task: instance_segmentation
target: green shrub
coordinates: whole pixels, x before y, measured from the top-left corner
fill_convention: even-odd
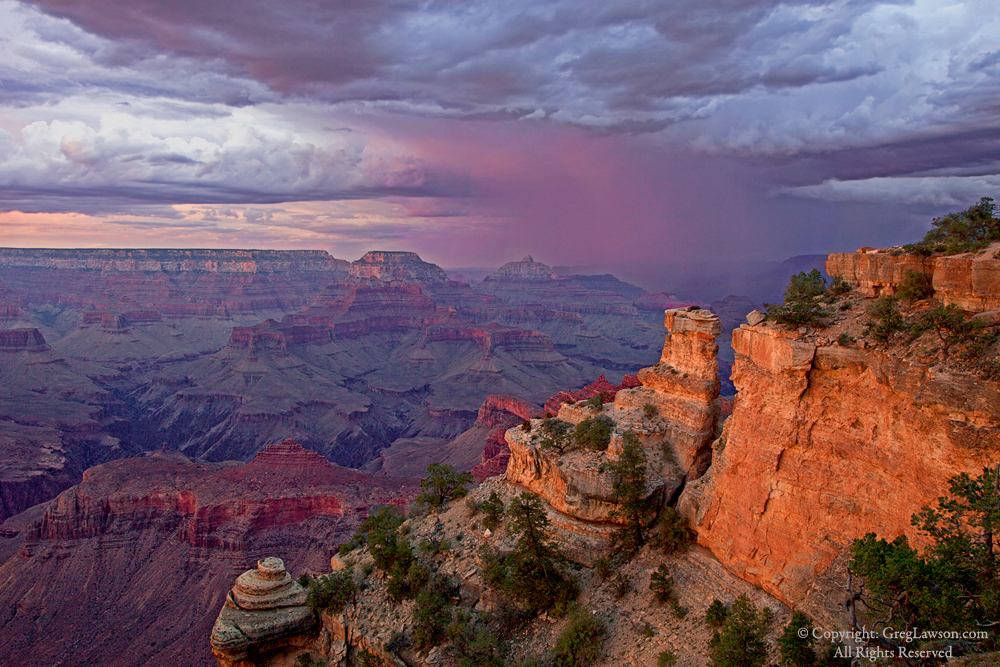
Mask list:
[[[719,628],[723,627],[728,616],[728,609],[719,599],[713,599],[706,611],[706,624],[711,627],[715,628]]]
[[[759,610],[745,595],[741,595],[733,604],[724,628],[715,634],[710,643],[711,667],[760,667],[765,664],[767,657],[767,646],[765,640],[771,617],[769,610]]]
[[[428,567],[419,561],[413,558],[411,553],[410,560],[398,560],[389,572],[389,576],[386,582],[386,592],[394,600],[398,602],[416,597],[430,577],[430,571]]]
[[[597,661],[600,656],[604,639],[607,634],[607,630],[603,620],[596,616],[588,613],[584,610],[577,608],[571,612],[569,622],[557,640],[553,653],[555,667],[588,667]]]
[[[764,304],[765,312],[769,320],[788,327],[793,328],[809,325],[822,326],[824,319],[830,317],[830,313],[822,307],[822,301],[827,295],[826,283],[820,272],[815,269],[809,273],[801,272],[791,278],[789,286],[784,293],[784,304]]]
[[[601,412],[603,409],[603,402],[600,395],[596,395],[588,399],[583,404],[590,409],[595,412]]]
[[[816,662],[816,655],[813,646],[815,639],[812,633],[814,627],[811,619],[801,611],[795,611],[778,640],[778,646],[781,658],[782,667],[813,667]],[[802,629],[806,629],[806,635],[802,636]]]
[[[838,345],[842,347],[846,347],[850,345],[850,343],[854,341],[854,337],[846,332],[843,332],[838,336],[837,341]]]
[[[867,318],[863,332],[864,336],[869,336],[882,343],[888,343],[898,335],[907,329],[904,319],[898,308],[898,299],[894,296],[884,296],[875,300],[867,309]]]
[[[614,422],[609,417],[601,415],[595,418],[588,418],[578,423],[574,430],[574,440],[580,445],[592,450],[605,450],[610,443]]]
[[[612,582],[614,592],[616,599],[620,599],[632,591],[633,588],[631,579],[622,573],[619,573]]]
[[[351,570],[345,569],[326,576],[312,579],[309,586],[308,603],[315,610],[328,610],[338,614],[346,604],[355,600],[357,590]]]
[[[504,514],[505,508],[502,500],[496,492],[492,492],[487,500],[481,504],[481,509],[484,514],[483,525],[492,531],[496,529],[500,524]]]
[[[418,550],[426,557],[431,558],[439,554],[448,552],[451,548],[450,541],[445,538],[438,539],[434,538],[422,540],[418,545]]]
[[[387,651],[394,653],[404,650],[412,646],[412,640],[409,635],[404,632],[396,630],[392,632],[389,639],[384,646]]]
[[[684,551],[692,542],[695,536],[686,519],[673,506],[667,506],[661,510],[658,519],[651,532],[649,543],[667,555]]]
[[[914,334],[919,335],[927,330],[935,333],[940,343],[942,359],[947,359],[952,346],[968,341],[974,340],[973,335],[978,329],[976,324],[966,319],[961,310],[952,304],[947,306],[939,305],[933,309],[922,314],[913,327]]]
[[[512,502],[508,512],[508,530],[518,537],[514,550],[505,556],[496,553],[486,545],[480,549],[484,580],[493,588],[504,591],[520,604],[529,614],[534,615],[547,610],[558,616],[565,612],[569,604],[580,594],[576,581],[565,573],[566,558],[547,538],[549,521],[544,508],[538,497],[530,494],[522,494]]]
[[[615,515],[624,521],[625,525],[613,534],[612,538],[618,548],[626,554],[633,554],[644,544],[643,527],[646,523],[649,510],[646,494],[646,482],[647,460],[645,452],[637,436],[629,430],[623,436],[623,444],[621,453],[617,459],[606,464],[607,469],[612,473],[612,489],[618,504]]]
[[[648,590],[652,591],[657,602],[666,603],[675,599],[675,593],[673,589],[673,580],[668,568],[665,564],[661,564],[656,572],[652,573]]]
[[[548,416],[541,424],[542,437],[540,443],[542,446],[554,449],[561,453],[566,451],[571,448],[571,443],[569,442],[570,424],[562,420]]]
[[[445,638],[447,629],[452,620],[452,609],[450,603],[450,597],[453,592],[453,587],[448,579],[441,575],[435,575],[427,583],[416,597],[413,615],[413,640],[416,647],[422,650],[441,643]]]
[[[993,216],[995,206],[991,198],[984,197],[976,204],[961,212],[951,213],[933,220],[931,229],[919,243],[905,245],[903,250],[927,256],[935,251],[950,255],[985,248],[991,241],[1000,240],[1000,221]]]
[[[933,297],[934,291],[930,280],[927,275],[910,270],[907,270],[905,277],[897,291],[898,298],[908,304],[912,304],[917,301]]]
[[[427,469],[427,475],[421,482],[422,493],[417,497],[416,502],[433,508],[439,507],[455,499],[465,496],[467,492],[466,486],[473,482],[472,474],[460,472],[451,466],[439,463],[431,463]]]
[[[657,667],[674,667],[677,663],[678,657],[670,650],[664,650],[657,655]]]
[[[606,557],[602,557],[596,561],[594,568],[598,578],[602,581],[606,581],[611,575],[611,563],[610,559]]]
[[[836,296],[840,296],[845,295],[853,291],[853,287],[840,276],[834,276],[829,287],[829,293]]]
[[[658,413],[658,408],[654,405],[649,403],[643,404],[643,413],[646,419],[653,419]]]

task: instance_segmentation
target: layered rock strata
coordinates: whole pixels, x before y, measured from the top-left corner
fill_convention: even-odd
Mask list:
[[[207,667],[217,663],[205,642],[237,576],[261,559],[279,552],[290,574],[326,572],[339,543],[348,539],[373,506],[410,503],[419,491],[419,481],[371,476],[333,465],[293,442],[269,445],[250,463],[194,463],[170,452],[114,461],[87,470],[81,483],[58,496],[54,501],[6,521],[0,531],[0,624],[7,633],[0,645],[0,665],[42,664],[168,666],[180,664]],[[245,576],[230,599],[236,611],[275,603],[301,605],[302,597],[283,575],[276,579],[267,574]],[[253,636],[253,626],[240,625],[246,637]],[[298,612],[282,611],[279,616],[297,616]]]
[[[505,436],[511,453],[506,479],[541,496],[552,510],[552,521],[560,542],[573,559],[590,565],[609,551],[611,533],[625,522],[613,488],[613,475],[603,464],[618,457],[627,431],[637,435],[647,457],[646,499],[655,507],[674,497],[687,480],[696,479],[708,467],[719,408],[718,403],[719,386],[715,337],[722,331],[717,315],[695,307],[666,311],[665,321],[668,331],[659,365],[639,371],[639,387],[617,390],[613,403],[606,404],[598,415],[588,403],[564,403],[556,418],[574,425],[602,414],[615,424],[606,453],[577,448],[564,454],[544,443],[543,420],[532,420],[530,432],[519,427],[508,430]]]
[[[947,478],[963,472],[974,474],[995,463],[1000,450],[1000,386],[996,383],[893,355],[889,351],[858,346],[841,347],[820,336],[790,332],[765,323],[756,326],[744,325],[732,334],[736,358],[732,377],[738,391],[733,411],[715,448],[711,470],[686,488],[679,502],[682,511],[696,528],[699,542],[710,549],[728,569],[790,604],[802,604],[854,539],[872,531],[890,540],[904,533],[918,548],[926,541],[909,522],[912,514],[947,491]]]
[[[316,615],[307,604],[307,592],[296,582],[292,580],[280,558],[268,557],[258,561],[257,568],[245,571],[236,581],[213,627],[210,641],[213,653],[221,666],[230,667],[252,658],[256,660],[265,659],[267,654],[278,652],[283,648],[295,644],[296,636],[307,633],[316,626]]]
[[[983,251],[946,256],[923,257],[919,255],[902,253],[901,249],[860,249],[854,253],[831,254],[825,263],[828,275],[841,277],[865,296],[874,297],[886,294],[895,294],[909,273],[913,272],[926,276],[934,290],[934,297],[947,305],[953,304],[966,311],[976,313],[1000,310],[1000,244],[996,243]]]

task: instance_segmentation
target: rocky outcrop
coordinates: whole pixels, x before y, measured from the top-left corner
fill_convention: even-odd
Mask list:
[[[686,480],[696,479],[709,465],[712,441],[719,412],[719,386],[715,337],[722,331],[717,315],[693,306],[689,309],[665,311],[665,321],[668,331],[659,365],[639,371],[639,387],[618,389],[612,401],[599,412],[613,422],[614,428],[606,453],[572,448],[564,454],[544,443],[542,419],[530,421],[531,431],[519,427],[508,430],[505,437],[511,452],[506,479],[541,496],[554,512],[553,524],[559,535],[558,540],[577,561],[591,564],[610,549],[610,533],[625,521],[612,486],[613,475],[603,464],[618,457],[627,431],[637,436],[647,455],[646,496],[654,508],[676,495]],[[563,403],[556,417],[572,425],[597,415],[589,404]]]
[[[830,254],[826,264],[828,275],[841,277],[864,295],[870,297],[896,293],[909,272],[913,272],[927,276],[934,290],[934,297],[946,304],[953,304],[966,311],[975,313],[1000,310],[1000,244],[994,244],[984,251],[954,255],[924,257],[919,255],[902,253],[901,249],[861,249],[853,253]]]
[[[30,352],[41,352],[50,349],[44,338],[37,328],[18,328],[20,329],[0,330],[0,353],[12,353],[25,351]]]
[[[909,523],[912,514],[946,492],[946,479],[961,472],[975,473],[994,463],[1000,450],[1000,388],[997,384],[865,347],[834,345],[824,338],[785,331],[770,324],[745,325],[732,334],[736,358],[732,377],[738,391],[732,415],[715,447],[711,470],[686,488],[679,504],[697,530],[699,542],[710,549],[731,571],[791,604],[803,604],[819,579],[854,540],[871,530],[890,539],[905,533],[917,547],[926,542]]]
[[[714,339],[722,332],[719,318],[709,311],[691,307],[687,309],[666,311],[665,325],[669,330],[659,364],[641,370],[638,375],[642,387],[619,392],[615,400],[616,407],[638,409],[651,404],[665,427],[665,437],[687,479],[697,478],[707,469],[711,458],[711,443],[714,437],[719,411],[718,345]]]
[[[519,261],[507,263],[485,278],[484,281],[523,280],[553,280],[553,273],[551,267],[533,260],[532,256],[528,255]]]
[[[307,604],[307,593],[298,583],[292,580],[280,558],[268,557],[257,562],[257,567],[245,572],[238,578],[213,626],[210,643],[220,667],[232,667],[246,661],[257,662],[268,659],[285,647],[303,642],[303,636],[316,626],[316,615]]]
[[[410,503],[419,491],[419,481],[367,475],[335,466],[292,442],[270,445],[250,464],[192,462],[171,452],[110,462],[87,470],[81,483],[63,493],[24,527],[15,516],[0,531],[0,622],[9,634],[0,645],[0,664],[120,664],[152,666],[217,664],[205,642],[236,577],[259,560],[278,552],[292,575],[329,571],[330,557],[375,505]],[[284,576],[277,580],[247,575],[232,596],[233,612],[275,602],[300,604],[301,596]],[[256,625],[236,624],[252,637]]]
[[[613,402],[619,390],[641,386],[637,375],[624,375],[620,384],[615,385],[606,380],[605,375],[600,375],[597,380],[576,391],[561,391],[546,401],[543,407],[544,412],[553,415],[558,414],[561,405],[565,403],[571,403],[589,399],[595,396],[601,396],[603,403]]]
[[[363,280],[374,278],[381,281],[400,280],[408,282],[433,283],[443,283],[448,281],[446,272],[438,266],[434,264],[423,262],[417,254],[412,252],[386,251],[374,251],[366,253],[361,259],[351,263],[349,271],[352,278]]]

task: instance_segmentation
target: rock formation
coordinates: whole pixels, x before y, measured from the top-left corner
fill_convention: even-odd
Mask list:
[[[871,297],[887,294],[895,294],[909,272],[914,272],[928,277],[934,290],[934,297],[946,305],[953,304],[966,311],[976,313],[1000,310],[1000,244],[994,244],[984,251],[946,256],[923,257],[919,255],[902,253],[901,249],[862,249],[853,253],[830,254],[826,264],[827,273],[832,276],[839,276],[858,289],[861,294]]]
[[[116,664],[144,666],[216,665],[206,641],[236,576],[269,554],[280,554],[291,574],[327,572],[332,555],[374,505],[410,503],[419,491],[419,481],[367,475],[333,465],[293,442],[269,445],[249,464],[194,463],[170,452],[113,461],[87,470],[81,483],[63,492],[52,502],[10,519],[0,529],[0,623],[7,634],[0,644],[0,664]],[[251,607],[255,584],[250,580],[233,602],[244,608]]]
[[[258,561],[255,569],[247,570],[238,578],[213,626],[210,643],[220,667],[234,666],[249,660],[257,662],[271,658],[282,649],[293,644],[317,625],[315,613],[307,604],[307,592],[296,582],[292,580],[280,558],[268,557]]]
[[[812,601],[810,595],[820,595],[819,581],[842,557],[853,539],[872,531],[890,540],[903,533],[918,547],[926,543],[909,521],[922,506],[947,493],[947,478],[963,472],[974,474],[995,463],[1000,452],[1000,385],[936,363],[938,357],[921,353],[919,349],[874,347],[863,341],[845,346],[833,342],[840,330],[850,339],[860,337],[867,299],[851,296],[828,331],[789,331],[770,323],[746,324],[732,333],[736,358],[732,377],[738,392],[732,413],[716,446],[710,471],[685,489],[679,505],[697,529],[699,542],[710,549],[733,572],[791,604],[831,609],[837,601]],[[863,297],[893,291],[906,274],[904,269],[922,266],[923,259],[903,255],[860,253],[830,256],[829,271],[856,285]],[[991,292],[934,278],[939,297],[979,309],[992,307]],[[958,258],[936,258],[930,265],[935,272],[959,265],[991,265],[990,257]]]
[[[648,457],[646,491],[648,500],[656,506],[673,497],[687,481],[698,478],[708,466],[719,409],[718,405],[719,385],[715,337],[722,331],[717,315],[693,306],[689,309],[665,311],[665,324],[668,330],[659,365],[639,371],[639,387],[618,389],[612,402],[600,412],[615,423],[610,446],[605,453],[576,449],[564,454],[543,444],[543,420],[532,420],[530,432],[518,427],[507,431],[506,438],[510,451],[507,480],[540,495],[552,510],[552,519],[562,544],[577,561],[591,564],[610,549],[609,536],[624,521],[612,487],[612,473],[605,470],[601,463],[619,456],[625,431],[637,435]],[[556,418],[574,425],[595,415],[590,406],[583,403],[563,403]]]

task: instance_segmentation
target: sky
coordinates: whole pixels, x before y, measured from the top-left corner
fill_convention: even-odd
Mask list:
[[[351,261],[370,249],[411,250],[444,267],[496,266],[529,254],[549,264],[608,269],[657,290],[667,277],[789,257],[919,240],[934,217],[1000,194],[1000,9],[995,0],[886,2],[859,0],[831,2],[588,0],[490,0],[411,2],[388,0],[171,0],[0,0],[0,246],[314,248]]]

